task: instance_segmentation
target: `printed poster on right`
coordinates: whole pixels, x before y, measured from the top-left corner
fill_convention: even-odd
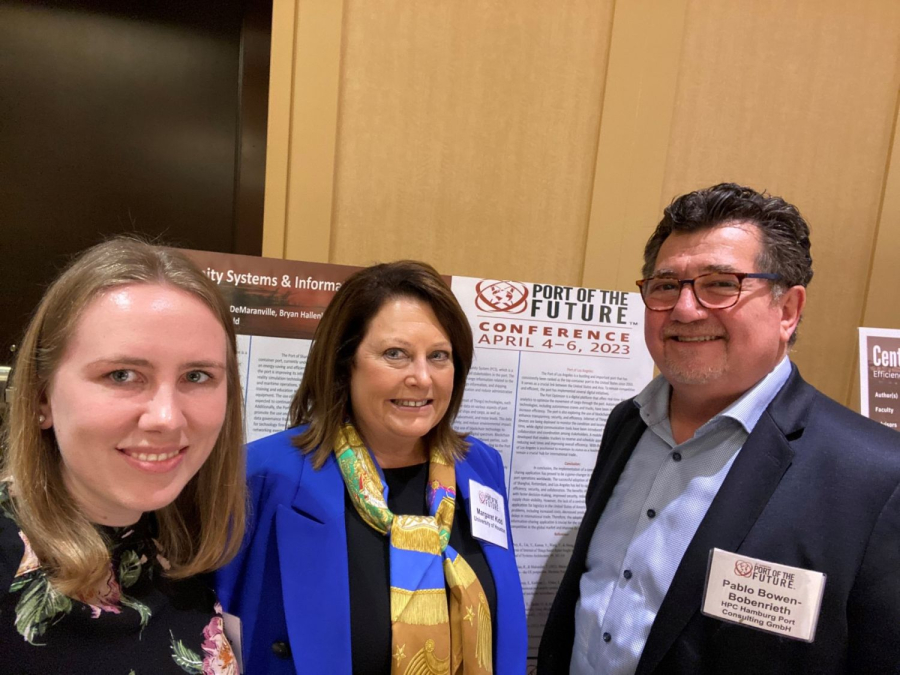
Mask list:
[[[896,430],[900,429],[900,330],[890,329],[860,327],[859,331],[861,414]]]

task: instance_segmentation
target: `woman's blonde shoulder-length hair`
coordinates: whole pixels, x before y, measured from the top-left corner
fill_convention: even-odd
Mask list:
[[[110,556],[103,535],[90,523],[64,487],[60,455],[52,429],[42,430],[39,423],[40,405],[84,309],[99,295],[119,285],[152,284],[172,287],[191,294],[211,309],[226,333],[227,404],[224,424],[208,459],[172,504],[156,511],[160,548],[171,564],[168,577],[183,578],[216,569],[232,558],[240,547],[244,528],[246,495],[244,470],[242,406],[234,327],[229,309],[214,284],[180,252],[129,237],[118,237],[92,247],[76,258],[48,289],[39,304],[17,351],[12,381],[14,388],[4,435],[5,452],[0,477],[11,482],[12,507],[20,526],[57,590],[69,596],[89,596],[108,575]]]
[[[433,267],[423,262],[403,260],[366,267],[350,276],[329,303],[317,328],[300,386],[291,403],[289,418],[291,427],[308,423],[309,427],[293,441],[305,453],[313,453],[313,466],[320,468],[332,452],[341,426],[346,419],[354,420],[350,401],[350,383],[355,355],[372,319],[387,301],[400,297],[418,299],[430,307],[450,339],[454,367],[453,390],[448,408],[444,416],[425,438],[430,448],[436,450],[447,462],[463,458],[467,450],[466,434],[456,432],[451,426],[461,406],[467,376],[472,363],[474,351],[472,332],[467,318],[447,283]]]

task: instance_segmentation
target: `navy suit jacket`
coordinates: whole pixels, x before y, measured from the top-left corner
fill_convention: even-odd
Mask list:
[[[900,672],[900,435],[837,404],[806,383],[794,366],[789,379],[764,413],[744,445],[688,547],[653,624],[636,673],[869,673]],[[709,553],[714,547],[769,561],[824,572],[827,576],[815,642],[806,643],[706,617],[700,613]],[[539,651],[539,674],[568,673],[574,641],[574,614],[589,544],[601,515],[617,481],[645,428],[632,399],[617,406],[610,415],[586,497],[587,509],[576,540],[571,559],[548,618]]]
[[[276,434],[251,444],[248,449],[248,478],[251,495],[251,522],[239,557],[217,573],[217,593],[225,611],[242,618],[244,672],[253,675],[307,674],[348,675],[352,673],[347,541],[345,523],[344,483],[333,455],[318,472],[290,441],[303,427]],[[508,549],[480,541],[496,587],[497,615],[492,622],[496,641],[494,672],[503,675],[521,675],[525,669],[527,637],[523,594],[508,526]],[[457,489],[469,515],[469,482],[470,478],[505,495],[503,463],[496,450],[469,436],[470,447],[465,460],[456,463]]]

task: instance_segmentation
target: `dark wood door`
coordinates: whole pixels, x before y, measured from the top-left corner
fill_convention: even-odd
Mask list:
[[[11,352],[46,285],[73,254],[113,233],[139,232],[183,247],[259,255],[261,247],[266,115],[272,0],[73,0],[69,2],[0,2],[0,366],[9,364]]]

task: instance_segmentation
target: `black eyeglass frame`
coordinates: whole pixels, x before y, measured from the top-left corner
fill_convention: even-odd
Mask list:
[[[772,281],[782,281],[782,275],[775,273],[748,273],[726,272],[710,272],[693,278],[685,279],[670,278],[670,280],[679,285],[679,291],[671,307],[659,308],[650,307],[644,294],[644,286],[647,282],[657,279],[668,279],[668,277],[653,277],[637,280],[636,283],[640,290],[640,294],[647,309],[651,311],[670,311],[676,306],[685,284],[690,284],[692,292],[698,304],[707,309],[725,309],[735,306],[739,301],[743,288],[743,281],[748,278],[757,278]],[[738,278],[739,289],[732,304],[716,306],[710,306],[701,300],[696,291],[695,282],[705,277],[724,274]]]

